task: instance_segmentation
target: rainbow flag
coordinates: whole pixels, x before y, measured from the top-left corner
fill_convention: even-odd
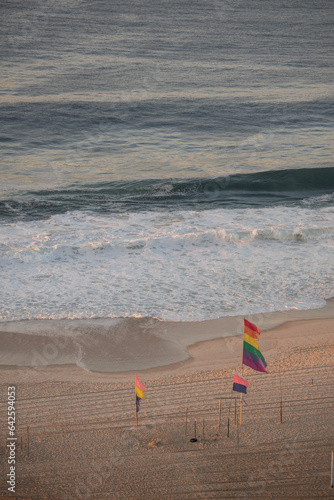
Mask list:
[[[136,373],[135,375],[135,383],[136,403],[136,412],[138,413],[140,409],[140,401],[146,397],[145,393],[142,391],[146,391],[147,390],[145,386],[139,379]]]
[[[260,335],[260,331],[257,326],[244,319],[244,331],[243,354],[243,364],[248,366],[254,370],[268,373],[266,369],[267,365],[263,356],[258,347],[256,340],[259,340],[258,335]]]
[[[249,382],[241,376],[239,372],[235,372],[234,376],[233,385],[233,391],[240,392],[246,394],[247,392],[247,387],[249,387]]]

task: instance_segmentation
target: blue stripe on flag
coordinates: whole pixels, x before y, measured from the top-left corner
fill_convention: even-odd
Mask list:
[[[246,394],[247,392],[247,387],[241,384],[235,383],[233,383],[233,391],[240,392]]]

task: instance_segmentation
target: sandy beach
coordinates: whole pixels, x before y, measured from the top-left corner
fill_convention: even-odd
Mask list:
[[[166,323],[155,320],[140,320],[142,351],[136,343],[138,365],[134,360],[130,335],[128,344],[121,347],[121,336],[118,330],[118,344],[114,342],[115,369],[110,362],[109,371],[88,371],[70,362],[75,359],[73,335],[61,343],[44,324],[2,323],[1,342],[7,357],[13,341],[17,342],[17,365],[1,363],[1,439],[4,444],[7,438],[6,411],[8,386],[16,386],[16,492],[8,493],[6,483],[8,449],[1,447],[1,498],[38,499],[102,499],[291,498],[333,498],[334,493],[330,486],[331,451],[334,447],[333,418],[333,382],[334,326],[333,301],[328,301],[326,308],[310,311],[293,311],[252,316],[261,330],[259,344],[268,364],[268,375],[244,367],[244,375],[251,384],[244,398],[241,426],[239,394],[232,391],[233,369],[240,368],[242,339],[242,318],[229,318],[199,323]],[[142,402],[137,428],[135,419],[134,376],[135,370],[148,389],[147,398]],[[97,362],[98,342],[86,356],[89,363]],[[53,353],[59,364],[51,364],[51,345],[55,345]],[[95,320],[100,330],[107,326],[103,320]],[[80,329],[80,325],[74,322],[68,330]],[[23,366],[23,350],[28,364],[36,366]],[[150,361],[152,357],[157,359],[158,367]],[[197,442],[189,441],[196,436]]]

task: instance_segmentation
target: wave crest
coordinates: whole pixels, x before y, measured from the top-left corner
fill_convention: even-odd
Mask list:
[[[118,182],[72,187],[66,189],[30,192],[20,197],[0,201],[0,219],[6,220],[19,219],[39,219],[48,218],[56,214],[77,211],[88,211],[102,213],[130,212],[165,209],[170,210],[199,210],[219,208],[258,207],[297,204],[324,206],[332,204],[334,189],[334,168],[313,168],[308,169],[295,169],[232,175],[218,178],[202,178],[182,180],[175,179],[159,180],[155,179],[138,181]]]

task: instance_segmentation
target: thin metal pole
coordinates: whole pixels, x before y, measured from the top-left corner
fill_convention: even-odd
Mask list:
[[[243,393],[241,393],[240,396],[240,426],[242,423],[242,411],[243,397]],[[241,370],[241,375],[243,375],[243,365],[242,363]]]
[[[187,434],[187,430],[188,414],[188,406],[186,409],[185,425],[185,437]]]
[[[279,367],[279,371],[280,387],[280,394],[281,398],[280,405],[280,422],[282,425],[283,419],[283,409],[282,392],[282,388],[281,371],[281,367]]]
[[[238,419],[237,422],[237,444],[239,447],[239,430]]]
[[[221,399],[219,399],[219,412],[218,427],[218,432],[220,432],[221,416]]]
[[[280,407],[280,423],[282,424],[283,421],[282,416],[282,402],[281,400]]]
[[[227,430],[227,436],[229,439],[229,432],[230,420],[228,417]]]

